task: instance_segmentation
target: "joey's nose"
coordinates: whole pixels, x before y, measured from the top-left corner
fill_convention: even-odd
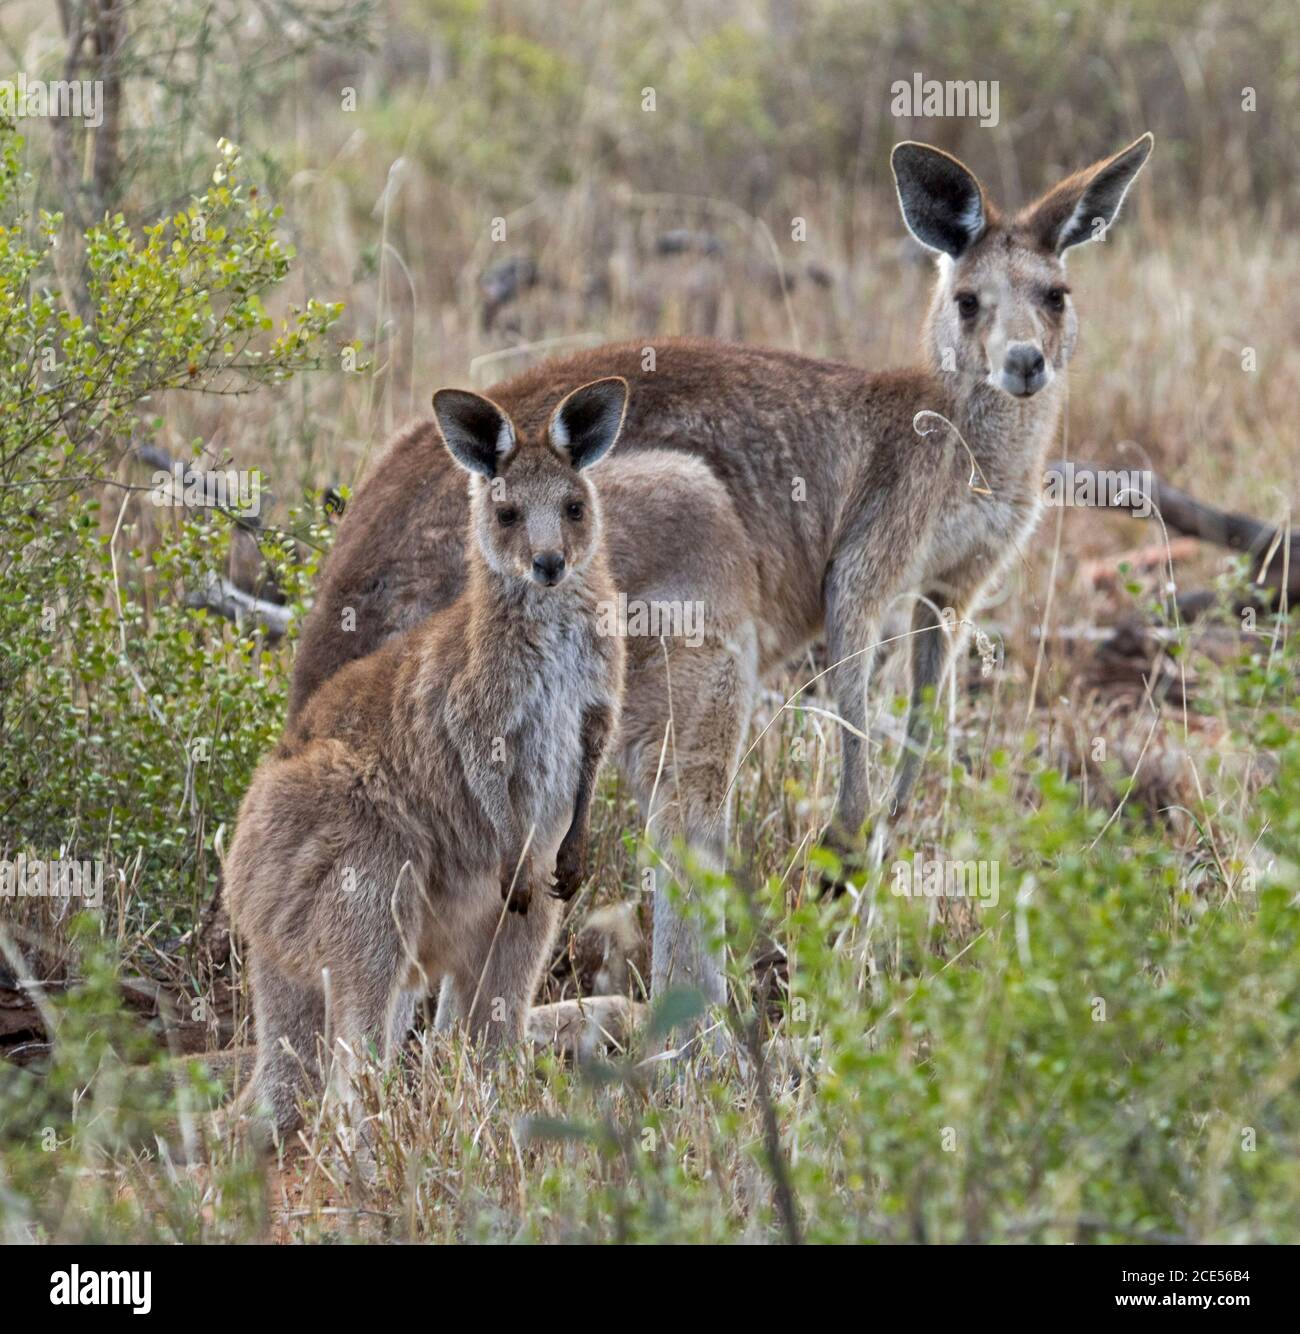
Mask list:
[[[543,585],[550,586],[559,582],[564,573],[565,563],[563,553],[556,551],[540,553],[534,557],[532,567],[534,578]]]
[[[1042,351],[1035,344],[1017,343],[1009,346],[1006,351],[1002,375],[1003,386],[1010,394],[1027,397],[1038,391],[1046,382],[1046,364]]]

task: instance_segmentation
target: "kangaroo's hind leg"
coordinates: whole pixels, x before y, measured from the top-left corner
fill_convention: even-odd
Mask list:
[[[461,996],[455,973],[447,973],[442,978],[439,987],[434,1022],[434,1031],[438,1033],[448,1033],[463,1016],[467,1000]]]
[[[254,1135],[265,1148],[273,1138],[281,1141],[300,1124],[300,1099],[320,1092],[322,1078],[317,1045],[326,1028],[324,990],[300,982],[283,973],[255,952],[250,960],[258,1059],[251,1079],[237,1103],[238,1113],[254,1117]]]
[[[331,1098],[342,1108],[350,1133],[358,1134],[365,1140],[359,1078],[369,1064],[385,1071],[396,1062],[411,1021],[416,993],[404,987],[398,970],[395,940],[376,941],[374,951],[365,957],[352,957],[337,966],[331,982],[333,1044],[329,1053]]]
[[[561,904],[543,890],[534,890],[526,915],[493,913],[483,921],[478,934],[477,948],[468,952],[445,988],[451,988],[447,1006],[456,1005],[456,1017],[464,1020],[472,1036],[489,1048],[499,1048],[519,1043],[524,1037],[529,1011],[549,959],[562,911]],[[444,1008],[440,997],[439,1014]]]
[[[352,827],[350,844],[338,852],[336,865],[353,870],[353,875],[329,888],[332,1024],[331,1091],[355,1121],[359,1112],[357,1076],[372,1058],[385,1070],[397,1059],[411,1021],[422,978],[428,979],[420,959],[428,925],[427,871],[410,863],[403,842],[377,821]]]
[[[621,763],[632,784],[648,830],[662,860],[656,868],[651,974],[651,995],[660,996],[671,986],[696,987],[711,1005],[726,1001],[722,954],[708,944],[690,900],[693,890],[673,848],[680,839],[699,863],[720,870],[726,865],[731,786],[750,718],[757,678],[757,648],[740,635],[726,640],[712,636],[698,647],[674,643],[665,652],[659,643],[641,646],[629,654],[628,682],[620,738]],[[676,896],[668,889],[671,880],[680,888]]]

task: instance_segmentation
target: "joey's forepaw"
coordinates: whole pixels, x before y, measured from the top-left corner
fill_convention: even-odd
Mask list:
[[[564,902],[570,901],[586,878],[586,853],[583,847],[562,844],[557,855],[555,877],[550,889],[551,896]]]
[[[526,868],[520,868],[517,877],[513,867],[507,871],[503,870],[501,880],[501,894],[506,903],[507,911],[523,916],[527,915],[531,901],[531,889]]]

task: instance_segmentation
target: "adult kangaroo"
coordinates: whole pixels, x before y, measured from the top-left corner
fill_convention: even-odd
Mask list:
[[[1001,215],[974,174],[949,154],[914,142],[896,145],[891,159],[903,218],[914,237],[937,256],[937,270],[917,368],[877,373],[784,352],[698,340],[666,340],[605,346],[549,362],[491,388],[491,397],[525,430],[539,430],[566,392],[599,376],[622,376],[632,388],[620,448],[599,476],[613,577],[631,605],[665,602],[704,610],[699,634],[628,639],[625,701],[613,753],[662,847],[681,835],[699,856],[722,862],[727,838],[727,793],[745,736],[757,682],[824,633],[843,736],[843,768],[828,842],[843,852],[859,848],[868,806],[864,733],[870,650],[886,607],[902,593],[914,592],[910,734],[891,792],[894,810],[909,796],[929,737],[924,695],[942,682],[956,647],[939,611],[950,606],[963,621],[1031,534],[1040,515],[1044,460],[1058,423],[1078,327],[1063,260],[1068,248],[1104,236],[1153,145],[1150,134],[1068,179],[1016,214]],[[431,468],[433,421],[418,421],[399,435],[363,483],[342,523],[299,647],[291,705],[293,713],[338,669],[455,598],[464,580],[467,521],[464,489],[449,459]],[[656,895],[651,990],[673,982],[694,985],[715,1001],[724,997],[721,965],[667,894]]]

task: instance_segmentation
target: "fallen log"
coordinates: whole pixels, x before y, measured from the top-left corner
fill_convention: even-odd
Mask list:
[[[1170,531],[1248,555],[1251,559],[1251,579],[1262,588],[1285,590],[1288,606],[1300,600],[1300,549],[1296,548],[1294,532],[1275,529],[1249,516],[1218,509],[1165,482],[1147,469],[1132,474],[1139,482],[1111,498],[1107,507],[1145,519],[1158,512]],[[1104,491],[1103,481],[1120,472],[1129,477],[1129,470],[1103,469],[1094,464],[1058,459],[1045,468],[1045,485],[1069,488],[1087,480],[1096,495]]]

